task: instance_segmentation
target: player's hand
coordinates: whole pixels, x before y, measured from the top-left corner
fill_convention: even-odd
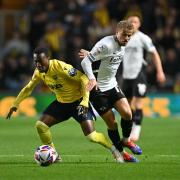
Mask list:
[[[82,59],[86,57],[88,54],[90,52],[84,49],[81,49],[78,53],[79,57]]]
[[[88,108],[82,105],[79,105],[77,108],[78,112],[78,116],[82,115],[84,115],[82,116],[87,115],[88,111]]]
[[[95,87],[96,91],[98,89],[97,84],[97,83],[96,79],[90,79],[86,87],[87,90],[90,91]]]
[[[6,119],[10,119],[14,111],[15,113],[17,111],[17,107],[11,107],[7,115]]]
[[[163,72],[159,72],[158,74],[157,72],[157,81],[161,84],[159,85],[163,85],[165,83],[166,79],[165,74]]]

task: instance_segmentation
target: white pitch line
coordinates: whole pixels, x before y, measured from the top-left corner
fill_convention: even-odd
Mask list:
[[[173,158],[178,157],[180,156],[180,155],[156,155],[154,156],[167,157],[175,157]]]
[[[102,157],[102,156],[106,157],[108,155],[101,154],[103,155],[99,154],[96,155],[92,154],[85,155],[75,154],[61,154],[61,156],[72,157],[80,157],[84,156],[97,157]],[[139,155],[142,157],[154,157],[152,156],[157,157],[171,157],[173,158],[180,157],[180,155],[173,155],[175,154],[171,155],[164,154],[161,154],[157,155]],[[33,156],[31,155],[17,154],[0,154],[0,158],[3,157],[18,157]]]
[[[161,154],[157,155],[140,155],[140,157],[153,157],[151,156],[158,157],[172,157],[173,158],[180,157],[180,155],[170,155],[164,154]],[[103,156],[108,156],[106,155],[99,155],[101,154],[97,155],[91,155],[93,154],[85,155],[79,155],[75,154],[77,155],[67,154],[62,155],[64,154],[60,154],[63,156],[68,156],[66,157],[70,156],[68,157],[74,157],[87,156],[97,157],[100,156],[98,157]]]
[[[24,155],[22,154],[10,154],[8,155],[0,155],[0,159],[2,157],[24,157]]]

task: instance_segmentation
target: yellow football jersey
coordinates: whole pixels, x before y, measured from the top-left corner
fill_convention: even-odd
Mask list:
[[[40,73],[38,69],[35,69],[33,76],[29,83],[21,90],[14,103],[13,106],[18,107],[21,101],[30,95],[37,84],[38,84],[42,81],[48,86],[53,93],[55,93],[57,100],[62,103],[70,103],[82,98],[81,105],[88,107],[89,96],[89,92],[86,90],[86,86],[88,82],[88,80],[87,76],[74,68],[70,65],[65,63],[65,62],[54,59],[50,60],[49,61],[49,68],[47,72],[45,73]]]

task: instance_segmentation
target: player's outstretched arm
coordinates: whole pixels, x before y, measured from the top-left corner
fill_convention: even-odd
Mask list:
[[[79,55],[80,57],[84,57],[81,63],[81,65],[86,75],[88,76],[89,80],[89,81],[86,87],[88,91],[90,91],[95,87],[97,90],[97,82],[95,77],[93,73],[92,67],[91,63],[92,65],[92,63],[87,56],[89,53],[89,52],[83,49],[80,49],[83,51],[80,51]]]
[[[36,76],[35,72],[32,78],[29,82],[20,92],[16,98],[14,102],[7,115],[6,119],[10,119],[14,111],[15,113],[17,109],[17,108],[22,101],[23,100],[31,94],[34,88],[39,82],[40,80],[38,76],[37,78],[37,74]]]
[[[156,51],[155,50],[152,54],[153,59],[157,72],[157,76],[156,74],[157,78],[157,81],[162,85],[165,83],[166,79],[162,66],[161,60],[158,52]]]
[[[97,90],[97,84],[96,80],[92,79],[91,79],[88,84],[87,86],[87,90],[89,91],[95,86]],[[81,49],[78,54],[81,59],[82,57],[82,59],[86,57],[89,53],[90,52],[84,49]],[[94,84],[95,84],[95,85],[94,86]]]
[[[17,111],[17,107],[11,107],[6,117],[6,119],[10,119],[14,111],[15,113]]]

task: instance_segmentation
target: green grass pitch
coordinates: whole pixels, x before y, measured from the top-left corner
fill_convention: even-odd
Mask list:
[[[133,179],[138,180],[154,179],[161,180],[176,180],[180,179],[180,119],[176,118],[166,118],[144,119],[141,139],[138,143],[143,150],[143,155],[139,156],[135,156],[140,160],[140,163],[133,164],[131,163],[119,164],[115,163],[109,151],[97,144],[92,143],[86,140],[78,124],[72,119],[57,125],[51,128],[53,136],[54,142],[63,159],[63,163],[59,163],[46,167],[41,167],[36,164],[33,158],[34,152],[37,146],[41,145],[34,126],[36,118],[31,118],[21,117],[19,118],[13,118],[10,120],[0,119],[0,180],[27,180],[25,179],[34,180],[48,179],[55,180],[113,180],[129,180]],[[95,123],[97,131],[104,132],[107,136],[106,127],[104,123],[100,118]]]

